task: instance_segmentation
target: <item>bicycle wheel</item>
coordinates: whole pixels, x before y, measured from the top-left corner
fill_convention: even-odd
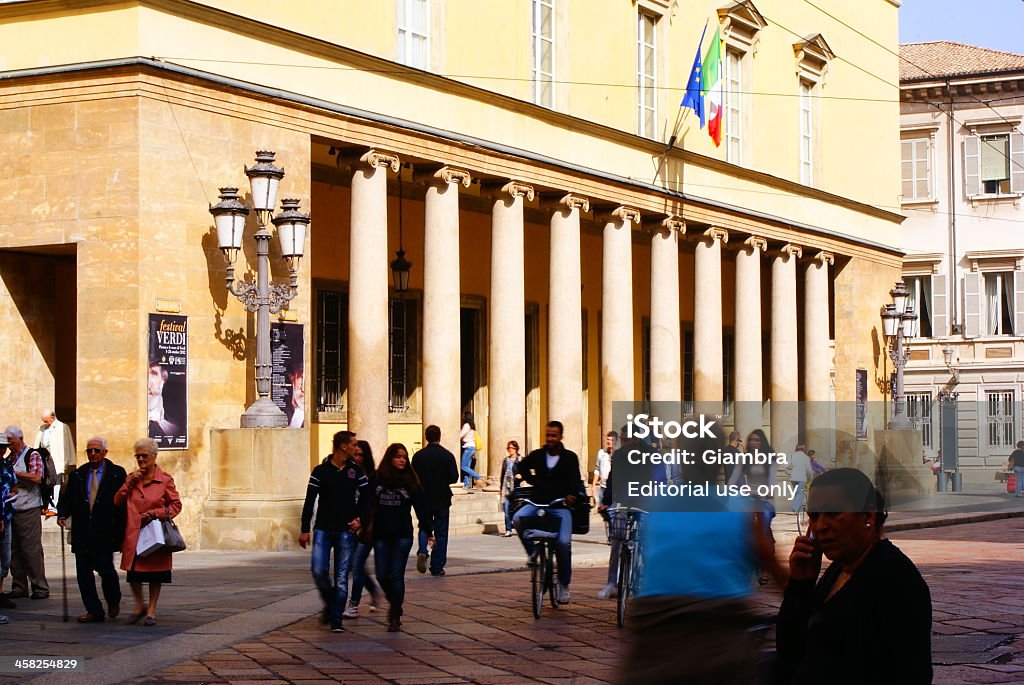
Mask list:
[[[630,589],[632,576],[632,551],[624,544],[620,552],[617,591],[616,618],[618,627],[623,627],[626,614],[626,606]]]
[[[544,576],[546,569],[546,559],[544,544],[538,544],[536,563],[531,572],[531,594],[533,613],[536,619],[541,618],[541,609],[543,604],[544,586]]]
[[[806,505],[804,502],[796,513],[796,521],[798,532],[802,535],[806,534],[807,518],[807,512]]]
[[[558,580],[555,568],[555,556],[553,550],[548,554],[547,563],[547,567],[546,580],[550,603],[553,609],[557,609],[559,605],[557,599],[557,584]]]

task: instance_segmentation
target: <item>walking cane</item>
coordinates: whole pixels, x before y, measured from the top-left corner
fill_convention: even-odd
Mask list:
[[[60,525],[61,533],[61,547],[62,569],[62,584],[63,606],[63,622],[69,622],[67,583],[66,560],[65,528]]]

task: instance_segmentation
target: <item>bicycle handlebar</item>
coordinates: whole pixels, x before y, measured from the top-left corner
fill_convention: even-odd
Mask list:
[[[560,498],[553,501],[547,504],[542,504],[536,503],[528,499],[524,498],[523,501],[524,504],[529,504],[541,509],[550,508],[557,508],[565,505],[567,502],[565,498]]]

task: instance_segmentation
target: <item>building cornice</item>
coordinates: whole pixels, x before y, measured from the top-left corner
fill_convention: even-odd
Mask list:
[[[386,71],[389,76],[513,111],[556,126],[620,144],[656,157],[665,153],[664,144],[625,131],[567,114],[442,76],[410,67],[320,39],[189,0],[75,0],[75,8],[135,5],[148,7],[268,41],[329,59],[346,63],[371,71]],[[903,215],[839,195],[690,151],[674,148],[668,153],[669,157],[717,171],[730,176],[827,203],[892,223],[902,223]],[[0,20],[33,14],[68,10],[68,0],[22,0],[0,5]],[[201,78],[214,74],[181,65],[174,65]],[[0,75],[0,79],[15,77],[18,71]],[[161,60],[151,60],[169,65],[174,63]]]

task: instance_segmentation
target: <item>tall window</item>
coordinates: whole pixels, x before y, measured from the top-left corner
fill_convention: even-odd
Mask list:
[[[692,415],[694,411],[694,335],[692,330],[686,330],[683,334],[683,411],[684,415]]]
[[[554,38],[554,6],[555,0],[533,0],[532,7],[532,27],[533,57],[532,76],[534,84],[534,102],[539,105],[550,108],[554,108],[554,53],[555,49]]]
[[[317,395],[316,410],[322,412],[341,412],[345,410],[344,398],[347,387],[348,342],[347,337],[348,311],[348,293],[320,290],[317,295],[317,336],[316,340],[317,362],[317,375],[316,379]]]
[[[725,64],[725,89],[724,98],[725,132],[727,161],[737,164],[742,164],[742,150],[741,146],[742,130],[742,53],[727,48]]]
[[[733,394],[732,390],[735,341],[735,337],[733,333],[723,333],[723,416],[731,416],[733,413]]]
[[[928,338],[933,337],[932,325],[931,288],[931,276],[910,276],[903,279],[909,292],[908,305],[912,307],[917,316],[918,326],[917,334],[921,337]]]
[[[397,59],[400,63],[421,69],[430,69],[430,42],[429,37],[430,15],[430,0],[398,0],[398,42]]]
[[[389,300],[389,413],[404,413],[409,411],[409,398],[416,386],[416,329],[419,300],[415,299],[402,298]]]
[[[906,397],[907,403],[907,416],[921,429],[922,437],[922,446],[931,449],[934,445],[934,430],[932,418],[933,401],[930,393],[908,393]]]
[[[933,199],[932,181],[931,138],[901,140],[902,201],[906,202],[913,201],[923,201]]]
[[[980,149],[981,153],[981,179],[984,186],[984,192],[988,194],[1010,194],[1010,155],[1009,134],[999,135],[982,136]]]
[[[657,76],[656,69],[657,55],[656,34],[657,18],[644,12],[638,12],[637,44],[638,126],[638,135],[650,138],[655,136],[656,120],[656,98]]]
[[[1012,272],[984,273],[984,290],[985,332],[989,335],[1014,335],[1013,325],[1014,317],[1014,281]]]
[[[800,86],[799,108],[800,116],[800,182],[810,186],[813,182],[813,156],[814,152],[813,145],[813,84],[801,79]]]
[[[995,447],[1008,447],[1014,444],[1014,393],[1011,391],[987,392],[988,445]]]

